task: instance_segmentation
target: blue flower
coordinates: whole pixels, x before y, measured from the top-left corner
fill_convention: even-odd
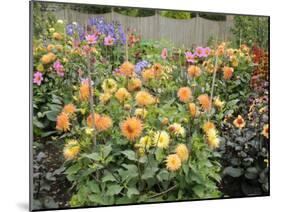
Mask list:
[[[142,70],[150,65],[148,61],[144,60],[139,62],[135,65],[135,70],[136,74],[140,75]]]
[[[114,38],[114,42],[115,44],[119,42],[124,45],[126,41],[126,37],[122,27],[118,22],[114,22],[108,23],[105,21],[103,17],[90,17],[88,21],[89,26],[93,27],[99,32],[105,35],[105,36],[109,36],[113,38]]]
[[[68,24],[66,27],[66,31],[67,35],[72,36],[76,33],[77,33],[81,41],[82,39],[83,41],[85,34],[85,32],[84,27],[79,24]]]

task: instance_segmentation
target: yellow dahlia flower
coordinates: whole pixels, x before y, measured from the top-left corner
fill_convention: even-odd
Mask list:
[[[115,94],[115,96],[118,100],[120,102],[124,102],[130,99],[131,98],[131,94],[128,92],[126,88],[119,88]]]
[[[187,146],[184,144],[178,144],[176,148],[176,153],[179,157],[181,160],[181,161],[185,161],[187,160],[189,156],[189,152]]]
[[[183,137],[185,136],[185,130],[181,125],[177,123],[174,123],[168,127],[169,131],[173,133],[177,136],[179,136],[179,135]]]
[[[117,84],[115,80],[111,79],[105,79],[102,84],[102,88],[105,93],[110,93],[110,94],[115,92],[117,89]]]
[[[148,113],[146,109],[142,108],[138,108],[134,111],[136,112],[134,113],[136,117],[143,119],[145,119]]]
[[[219,97],[216,97],[214,100],[214,106],[218,108],[218,109],[222,109],[225,103],[224,101],[221,101]]]
[[[207,136],[207,142],[210,148],[213,149],[219,147],[219,138],[218,138],[216,129],[212,128],[213,129],[209,129],[206,134]]]
[[[63,150],[63,154],[66,160],[71,160],[75,158],[77,156],[80,151],[80,146],[77,140],[69,140],[65,146]]]
[[[166,161],[166,168],[170,171],[177,171],[181,166],[181,161],[178,155],[176,154],[171,154],[167,156]]]
[[[140,146],[144,148],[149,149],[151,147],[152,143],[152,139],[148,136],[147,135],[143,137],[142,137],[139,142]]]
[[[106,104],[110,99],[112,95],[109,93],[108,92],[100,94],[99,99],[102,104]]]
[[[154,136],[154,140],[153,141],[156,146],[162,149],[164,149],[168,148],[170,140],[169,135],[166,131],[160,131],[156,132]]]

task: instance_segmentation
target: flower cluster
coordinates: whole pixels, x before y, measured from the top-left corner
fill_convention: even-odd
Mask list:
[[[104,43],[106,45],[110,44],[111,45],[116,44],[114,43],[118,42],[122,44],[125,44],[126,40],[126,36],[124,31],[122,25],[113,22],[111,23],[107,23],[104,19],[103,17],[90,17],[88,21],[88,25],[93,28],[100,34],[102,34],[106,36],[106,40],[105,38]]]
[[[211,53],[211,49],[208,47],[202,48],[204,47],[197,47],[194,52],[195,53],[190,52],[190,51],[185,53],[186,61],[190,63],[195,63],[196,58],[197,59],[204,58],[208,57]]]

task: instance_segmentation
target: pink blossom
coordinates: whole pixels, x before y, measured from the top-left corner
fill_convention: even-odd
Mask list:
[[[209,56],[211,52],[211,49],[209,47],[205,47],[207,48],[204,48],[205,57]]]
[[[34,73],[33,83],[35,83],[39,86],[40,86],[42,81],[43,81],[43,74],[41,72],[37,71],[38,72]]]
[[[195,55],[190,52],[186,52],[185,54],[186,58],[186,61],[192,63],[196,62],[194,61]]]
[[[202,57],[206,57],[205,53],[205,49],[202,47],[197,47],[195,50],[195,55],[200,58]]]
[[[87,34],[86,39],[88,43],[89,44],[95,44],[96,43],[98,38],[96,34],[91,34],[93,35],[88,35]]]
[[[104,45],[107,46],[112,46],[114,43],[114,37],[113,39],[110,35],[104,38]]]
[[[64,68],[62,64],[61,64],[59,60],[57,60],[53,65],[53,67],[56,71],[59,76],[63,77],[64,75]]]
[[[164,60],[167,58],[168,54],[168,52],[167,48],[163,48],[162,52],[161,53],[162,60],[163,58]]]

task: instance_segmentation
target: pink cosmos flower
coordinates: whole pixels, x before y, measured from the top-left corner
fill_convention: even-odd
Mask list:
[[[206,57],[210,55],[211,51],[212,50],[208,47],[206,47],[205,49],[204,47],[205,57]]]
[[[63,77],[64,75],[64,68],[62,64],[61,64],[59,60],[57,60],[53,65],[53,67],[56,71],[59,76]]]
[[[162,59],[166,60],[165,59],[167,58],[168,54],[167,48],[163,48],[161,55]]]
[[[206,57],[205,53],[205,49],[202,47],[197,47],[195,50],[195,55],[200,58],[202,57]]]
[[[190,52],[186,52],[185,54],[186,58],[186,61],[192,63],[194,63],[195,62],[194,57],[195,59],[195,55]]]
[[[113,39],[110,35],[104,38],[104,45],[107,46],[112,46],[114,43],[114,37]]]
[[[34,73],[33,83],[38,84],[36,85],[40,86],[42,81],[43,81],[43,74],[41,72],[37,71],[38,72]]]
[[[89,44],[95,44],[96,43],[98,38],[96,34],[91,34],[93,35],[88,35],[87,34],[86,39],[88,43]]]

